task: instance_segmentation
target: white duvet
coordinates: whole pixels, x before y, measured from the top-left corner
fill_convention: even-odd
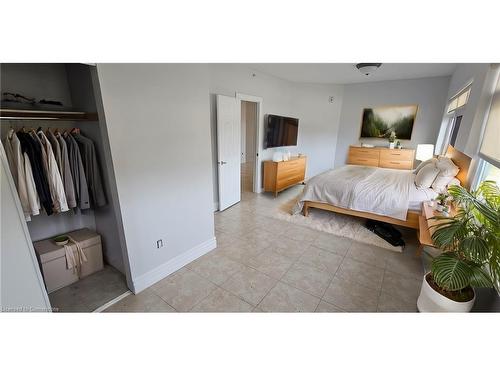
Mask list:
[[[294,215],[302,210],[304,201],[313,201],[326,203],[343,208],[386,216],[401,220],[406,220],[410,197],[410,190],[414,182],[415,176],[411,170],[399,170],[351,165],[347,165],[340,168],[328,171],[314,177],[309,180],[299,201],[293,210]]]

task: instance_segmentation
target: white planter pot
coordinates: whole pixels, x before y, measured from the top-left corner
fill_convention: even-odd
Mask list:
[[[426,279],[427,274],[424,276],[420,294],[417,303],[418,310],[421,312],[470,312],[475,302],[475,293],[472,300],[467,302],[456,302],[442,295],[434,290],[428,283]]]
[[[389,147],[390,149],[394,149],[395,147],[395,143],[394,142],[390,142],[389,145]]]

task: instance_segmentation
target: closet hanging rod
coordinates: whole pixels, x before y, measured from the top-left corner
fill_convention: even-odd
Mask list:
[[[93,112],[71,111],[38,110],[20,109],[10,109],[0,108],[0,120],[51,120],[55,121],[60,120],[87,121],[97,121],[98,119],[97,113]]]

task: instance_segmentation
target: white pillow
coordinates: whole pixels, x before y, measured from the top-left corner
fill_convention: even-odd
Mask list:
[[[448,176],[442,176],[440,172],[435,179],[431,186],[436,192],[441,193],[445,193],[447,190],[448,186],[454,178],[456,180],[454,177]]]
[[[461,186],[461,183],[459,179],[455,178],[454,178],[448,183],[447,188],[449,188],[451,186],[456,185]]]
[[[415,178],[415,183],[416,187],[420,189],[432,187],[431,186],[440,172],[440,170],[432,163],[427,164],[427,165],[420,169]]]
[[[436,166],[440,171],[440,176],[450,177],[454,177],[458,174],[459,170],[460,170],[458,166],[456,166],[450,158],[439,156],[437,161]]]
[[[413,173],[416,174],[425,166],[431,163],[435,163],[434,164],[438,161],[437,160],[436,158],[432,158],[427,160],[426,160],[420,163],[414,171]]]

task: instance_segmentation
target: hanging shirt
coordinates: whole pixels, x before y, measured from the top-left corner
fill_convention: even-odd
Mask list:
[[[52,206],[52,200],[50,195],[50,191],[46,177],[44,173],[44,168],[42,158],[42,153],[40,143],[29,134],[22,131],[16,133],[20,142],[23,153],[27,155],[30,162],[32,174],[38,195],[40,204],[46,211],[47,215],[51,215],[53,213]]]
[[[61,177],[63,177],[62,170],[62,156],[61,154],[60,145],[53,132],[49,129],[46,132],[46,136],[49,141],[51,145],[59,171],[61,175]]]
[[[35,183],[31,165],[28,155],[25,152],[24,155],[25,171],[27,190],[28,196],[28,200],[31,211],[31,215],[38,215],[41,207],[39,198]]]
[[[100,207],[106,205],[106,199],[102,183],[101,175],[93,141],[90,139],[78,133],[76,134],[72,134],[78,144],[82,158],[90,194],[91,201],[96,207]]]
[[[63,136],[65,141],[68,149],[68,154],[71,172],[73,180],[76,200],[77,200],[77,205],[81,210],[90,208],[89,194],[88,189],[86,177],[80,153],[78,145],[72,136],[72,135],[66,132]]]
[[[31,218],[31,215],[39,215],[39,202],[31,171],[29,159],[22,151],[20,140],[15,133],[13,129],[10,129],[4,143],[7,157],[11,171],[14,180],[25,218],[28,222]]]
[[[46,162],[47,166],[47,178],[51,195],[54,210],[57,212],[64,212],[69,210],[67,203],[66,197],[63,184],[52,148],[51,144],[44,133],[40,129],[37,134],[45,151]]]
[[[55,137],[59,145],[61,156],[61,175],[63,182],[66,195],[67,202],[69,208],[75,208],[77,205],[77,201],[76,199],[73,178],[71,171],[68,153],[66,142],[60,133],[56,131]]]

